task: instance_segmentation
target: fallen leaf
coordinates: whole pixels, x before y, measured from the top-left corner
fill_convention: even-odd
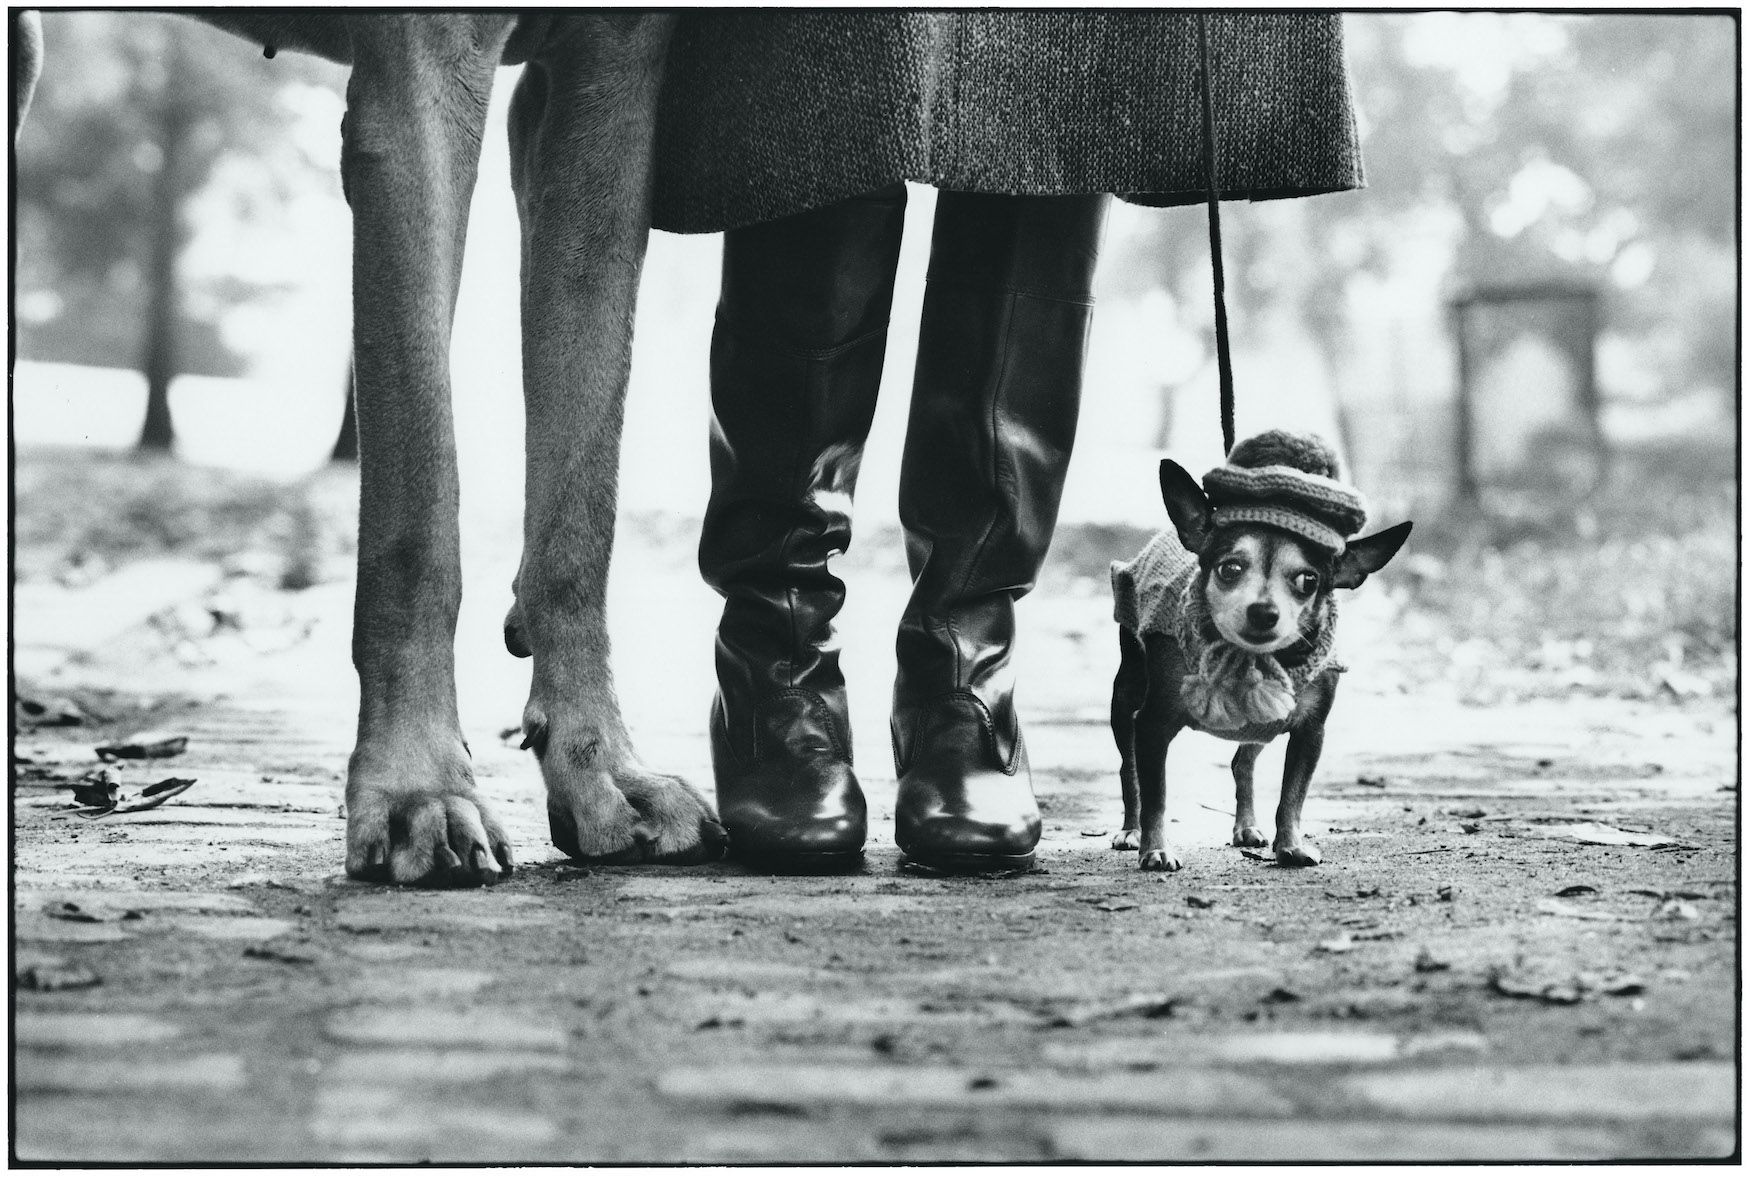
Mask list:
[[[102,983],[99,975],[85,966],[76,964],[64,966],[42,964],[26,967],[17,974],[16,982],[20,989],[37,992],[53,992],[94,987]]]
[[[60,902],[44,909],[44,914],[51,918],[70,922],[87,923],[103,922],[104,916],[84,910],[80,905],[72,902]]]
[[[746,1024],[743,1018],[730,1018],[726,1019],[713,1015],[700,1022],[693,1028],[697,1031],[724,1028],[739,1028]]]
[[[189,737],[158,732],[142,732],[113,743],[99,746],[94,750],[99,758],[106,761],[118,759],[160,759],[180,755],[187,747]]]
[[[76,804],[109,808],[115,806],[119,793],[119,783],[112,769],[100,768],[79,779],[72,787],[73,799]]]
[[[1098,829],[1092,829],[1079,831],[1081,837],[1105,837],[1106,831]]]
[[[1552,982],[1534,978],[1526,978],[1503,972],[1498,972],[1490,977],[1490,987],[1495,992],[1508,997],[1540,1000],[1549,1004],[1572,1005],[1583,1001],[1583,995],[1578,986],[1570,982]]]
[[[1187,894],[1185,903],[1192,908],[1203,909],[1209,909],[1215,907],[1218,900],[1197,894]]]
[[[144,786],[138,795],[123,793],[115,785],[100,791],[94,788],[89,795],[100,800],[88,802],[88,808],[73,810],[79,817],[96,818],[140,812],[155,808],[190,788],[198,781],[194,778],[167,778],[152,784]],[[75,789],[75,801],[80,800],[80,791]]]
[[[1181,999],[1158,993],[1130,994],[1114,1002],[1096,1003],[1078,1006],[1050,1015],[1043,1024],[1055,1028],[1078,1028],[1094,1022],[1132,1016],[1152,1019],[1172,1017],[1174,1009]]]
[[[1623,917],[1610,913],[1589,911],[1557,899],[1544,899],[1537,902],[1536,909],[1539,913],[1577,919],[1601,921],[1616,921]]]
[[[1106,912],[1117,912],[1137,909],[1138,905],[1127,901],[1115,900],[1103,900],[1094,904],[1095,909]]]
[[[1467,834],[1474,834],[1480,831],[1481,827],[1480,823],[1467,821],[1460,824],[1461,832]]]
[[[1676,840],[1661,834],[1631,832],[1592,822],[1549,827],[1544,831],[1548,836],[1580,842],[1586,844],[1655,848],[1682,845]]]
[[[1241,854],[1245,857],[1253,860],[1267,863],[1274,861],[1274,857],[1252,849],[1241,849]]]
[[[1598,888],[1588,884],[1573,884],[1559,890],[1554,894],[1559,897],[1571,897],[1584,894],[1594,894],[1598,892]]]
[[[1448,970],[1451,966],[1449,961],[1435,956],[1427,947],[1420,949],[1413,965],[1415,971],[1419,973],[1428,973]]]
[[[1387,779],[1384,775],[1370,774],[1362,774],[1357,776],[1356,781],[1358,785],[1375,788],[1385,788],[1387,784]]]
[[[267,945],[252,945],[242,950],[245,957],[289,964],[307,964],[315,962],[316,957],[288,949],[278,948]]]
[[[1279,986],[1274,988],[1260,1000],[1265,1004],[1279,1004],[1301,1001],[1301,996],[1296,992],[1283,986]]]
[[[1602,983],[1600,988],[1603,993],[1613,996],[1631,996],[1641,994],[1646,988],[1645,984],[1639,977],[1629,974]]]
[[[1712,684],[1705,678],[1679,670],[1674,669],[1666,671],[1659,676],[1659,685],[1669,691],[1678,699],[1695,698],[1704,698],[1710,696],[1713,692]]]
[[[87,722],[87,716],[73,701],[64,698],[40,699],[20,697],[16,700],[15,717],[20,727],[82,726]]]
[[[1463,819],[1479,819],[1486,816],[1486,811],[1476,806],[1464,809],[1448,810],[1449,815]]]

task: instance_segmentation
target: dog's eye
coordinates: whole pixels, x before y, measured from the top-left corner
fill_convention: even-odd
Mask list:
[[[1244,571],[1244,566],[1240,561],[1230,559],[1222,562],[1216,566],[1216,577],[1224,584],[1231,584],[1237,581]]]
[[[1315,573],[1303,571],[1294,576],[1291,581],[1293,589],[1303,597],[1310,596],[1315,592],[1318,586],[1318,579]]]

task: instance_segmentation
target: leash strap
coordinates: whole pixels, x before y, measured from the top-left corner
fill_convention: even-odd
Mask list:
[[[1221,243],[1218,168],[1218,141],[1213,110],[1211,54],[1209,44],[1207,14],[1198,13],[1198,28],[1201,59],[1200,84],[1203,115],[1209,233],[1213,275],[1216,337],[1220,392],[1220,414],[1225,456],[1235,445],[1235,423],[1234,390],[1228,324],[1225,303],[1225,285]]]

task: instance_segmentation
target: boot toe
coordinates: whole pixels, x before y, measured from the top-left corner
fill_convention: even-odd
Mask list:
[[[918,765],[901,777],[896,813],[896,842],[908,859],[939,870],[965,873],[1030,868],[1041,832],[1041,820],[1027,775],[1024,753],[1017,772],[1012,774],[989,768],[970,768],[953,756],[931,757],[926,754]]]
[[[719,783],[719,810],[730,835],[730,856],[743,860],[792,860],[801,866],[815,861],[822,865],[860,859],[866,837],[866,803],[851,768],[842,762],[820,761],[795,765],[765,765],[736,779]]]

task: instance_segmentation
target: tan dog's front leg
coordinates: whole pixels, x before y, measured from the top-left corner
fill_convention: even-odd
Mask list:
[[[657,98],[673,16],[598,11],[565,16],[520,82],[511,113],[513,183],[523,229],[523,352],[528,453],[524,550],[505,638],[513,651],[534,656],[531,692],[524,716],[525,739],[541,762],[554,843],[576,859],[695,863],[719,857],[727,839],[710,806],[687,782],[643,769],[631,745],[612,684],[605,608],[615,521],[619,449],[635,302],[649,230],[650,171]]]
[[[1240,744],[1232,759],[1232,771],[1235,783],[1236,810],[1232,838],[1232,845],[1244,847],[1258,847],[1266,844],[1266,839],[1256,820],[1254,796],[1254,770],[1256,762],[1263,748],[1263,744]]]
[[[355,355],[361,490],[353,655],[360,682],[360,724],[348,775],[347,873],[358,878],[441,885],[491,882],[512,869],[509,841],[476,796],[455,700],[453,643],[460,592],[457,477],[447,352],[467,218],[493,71],[513,21],[506,17],[348,16],[354,64],[343,131],[342,177],[354,218]]]

